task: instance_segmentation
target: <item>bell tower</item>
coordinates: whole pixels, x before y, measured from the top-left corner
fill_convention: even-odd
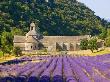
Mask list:
[[[33,21],[30,25],[30,31],[34,30],[35,32],[36,28],[35,23]]]
[[[44,0],[47,2],[49,2],[49,0]]]

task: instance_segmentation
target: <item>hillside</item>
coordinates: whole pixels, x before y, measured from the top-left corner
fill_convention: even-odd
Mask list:
[[[101,18],[94,15],[94,12],[83,4],[74,0],[49,0],[49,2],[48,3],[43,0],[2,0],[2,2],[0,2],[0,13],[1,11],[0,18],[0,33],[4,31],[9,31],[14,27],[22,29],[25,33],[26,32],[28,31],[30,22],[35,21],[36,23],[38,19],[39,20],[39,24],[38,24],[40,28],[40,32],[44,35],[79,35],[90,34],[95,35],[100,33],[102,28],[106,27],[104,26],[106,25],[102,24]]]

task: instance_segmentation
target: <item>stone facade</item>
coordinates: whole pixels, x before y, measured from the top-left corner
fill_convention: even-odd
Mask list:
[[[14,38],[13,43],[14,41],[14,47],[18,47],[17,46],[21,48],[23,50],[29,51],[33,50],[46,49],[49,51],[54,51],[61,50],[72,51],[81,49],[79,47],[79,46],[81,39],[88,38],[89,38],[89,35],[81,36],[40,36],[40,35],[37,31],[38,26],[37,28],[34,23],[31,23],[30,26],[30,31],[25,35],[27,36],[21,36],[15,35]]]

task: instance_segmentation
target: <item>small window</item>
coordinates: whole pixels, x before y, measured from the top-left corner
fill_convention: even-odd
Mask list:
[[[32,45],[31,48],[32,50]]]
[[[33,30],[33,27],[31,27],[31,30]]]

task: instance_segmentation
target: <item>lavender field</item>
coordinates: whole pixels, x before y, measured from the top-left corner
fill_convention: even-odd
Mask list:
[[[75,56],[66,55],[48,56],[40,56],[22,57],[23,58],[13,60],[3,63],[0,64],[0,82],[110,82],[110,55],[108,54],[109,55],[95,56],[96,57],[82,56],[79,57]],[[41,62],[36,62],[39,60]]]

